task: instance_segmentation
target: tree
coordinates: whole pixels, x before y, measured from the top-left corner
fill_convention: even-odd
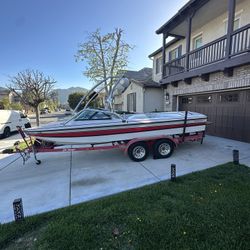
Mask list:
[[[75,109],[75,108],[80,101],[81,99],[84,95],[84,93],[82,92],[76,92],[69,94],[68,101],[68,103],[71,109]]]
[[[18,73],[16,76],[10,77],[9,82],[8,88],[16,94],[20,98],[21,102],[30,106],[34,108],[36,113],[36,121],[38,127],[40,122],[39,104],[49,99],[51,91],[52,91],[56,82],[55,80],[48,76],[45,76],[44,73],[40,72],[36,70],[30,70],[28,69]]]
[[[89,78],[96,83],[106,79],[108,77],[112,77],[116,76],[127,66],[128,62],[128,53],[133,47],[124,41],[122,38],[124,31],[121,29],[116,28],[114,32],[103,35],[101,34],[99,29],[92,33],[87,37],[87,41],[79,45],[79,47],[76,56],[76,61],[84,61],[87,65],[83,73]],[[110,79],[105,81],[105,93],[106,99],[112,91],[112,87],[115,81],[114,79]]]
[[[14,102],[16,103],[12,103],[11,102],[10,107],[12,110],[17,110],[22,111],[23,110],[23,106],[22,105],[20,102]]]
[[[99,108],[103,107],[103,105],[102,101],[103,97],[101,93],[97,94],[98,93],[94,92],[85,100],[85,102],[81,104],[77,111],[78,111],[84,108],[85,104],[86,104],[90,101],[89,105],[88,106],[90,107]],[[71,93],[68,98],[68,103],[70,107],[70,108],[74,110],[82,98],[86,93],[82,92],[73,92],[75,93]],[[92,98],[93,96],[93,100]]]
[[[10,109],[10,105],[11,105],[8,97],[4,97],[0,102],[1,109]]]

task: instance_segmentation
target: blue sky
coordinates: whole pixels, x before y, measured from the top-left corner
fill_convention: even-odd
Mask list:
[[[134,51],[130,52],[128,68],[132,70],[138,70],[146,66],[151,67],[152,63],[148,58],[149,54],[160,47],[162,42],[162,37],[155,34],[155,30],[175,14],[187,1],[187,0],[101,0],[0,0],[0,86],[4,86],[8,81],[8,76],[14,75],[18,72],[25,69],[37,69],[54,78],[57,82],[56,87],[65,88],[72,86],[79,86],[88,88],[93,84],[81,73],[84,69],[84,63],[76,62],[74,58],[79,43],[84,41],[87,32],[95,31],[99,27],[103,33],[112,32],[116,27],[121,28],[125,31],[125,35],[124,39],[129,43],[135,45]]]

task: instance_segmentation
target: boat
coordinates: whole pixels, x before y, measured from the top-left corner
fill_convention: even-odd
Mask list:
[[[86,108],[76,114],[71,118],[66,121],[51,123],[40,127],[24,129],[24,132],[29,136],[34,137],[38,140],[55,143],[53,144],[57,145],[100,144],[118,142],[126,142],[138,138],[143,138],[165,136],[180,136],[184,133],[189,134],[206,131],[207,117],[202,114],[194,112],[159,112],[138,114],[134,114],[126,116],[121,116],[114,112],[106,110]]]

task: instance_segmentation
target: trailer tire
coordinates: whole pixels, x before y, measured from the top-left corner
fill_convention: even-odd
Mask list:
[[[149,150],[147,144],[144,142],[136,142],[132,144],[131,144],[128,149],[128,155],[130,158],[132,160],[136,162],[144,161],[148,156],[149,152]]]
[[[154,158],[156,159],[163,158],[167,158],[171,156],[174,150],[174,144],[171,140],[165,139],[160,139],[155,142],[153,146],[153,150]]]
[[[3,138],[6,138],[10,136],[11,132],[10,127],[5,127],[3,134]]]
[[[31,128],[31,123],[27,122],[29,123],[26,123],[24,127],[27,128]]]

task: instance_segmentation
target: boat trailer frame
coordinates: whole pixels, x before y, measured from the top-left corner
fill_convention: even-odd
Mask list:
[[[127,154],[130,146],[136,143],[141,142],[147,143],[148,147],[151,148],[156,141],[164,139],[169,140],[172,142],[175,148],[180,144],[185,142],[189,142],[200,141],[201,145],[205,136],[205,131],[199,132],[192,134],[184,135],[186,134],[179,135],[167,136],[163,135],[159,136],[147,137],[136,138],[128,141],[124,141],[110,142],[109,145],[103,144],[91,144],[88,146],[80,147],[80,145],[74,145],[77,147],[66,147],[69,145],[56,145],[50,146],[42,145],[39,140],[35,140],[30,137],[28,137],[32,144],[29,144],[27,137],[24,132],[20,126],[18,125],[17,130],[21,136],[27,147],[24,151],[19,148],[19,142],[16,142],[14,145],[16,153],[19,153],[23,160],[24,165],[30,157],[31,152],[37,165],[41,164],[41,160],[37,159],[37,153],[70,152],[88,151],[103,150],[120,149],[126,154]],[[39,147],[36,145],[40,143]],[[31,142],[34,141],[34,143]]]

